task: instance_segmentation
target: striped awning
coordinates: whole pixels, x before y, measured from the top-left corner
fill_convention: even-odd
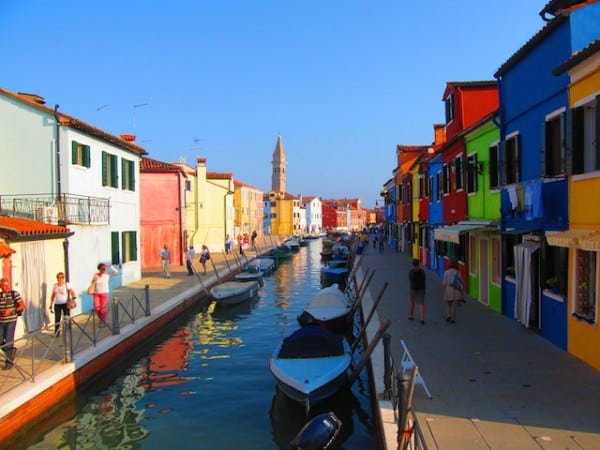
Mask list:
[[[444,241],[460,244],[460,234],[468,232],[487,227],[489,223],[471,223],[463,222],[455,225],[446,226],[434,229],[434,239]]]
[[[600,230],[590,230],[574,229],[566,231],[549,234],[545,235],[549,245],[570,248],[579,248],[587,250],[600,250]]]

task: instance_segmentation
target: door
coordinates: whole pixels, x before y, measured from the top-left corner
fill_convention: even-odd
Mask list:
[[[479,261],[478,265],[479,269],[479,301],[487,306],[489,302],[489,284],[488,249],[489,243],[488,239],[479,238]]]

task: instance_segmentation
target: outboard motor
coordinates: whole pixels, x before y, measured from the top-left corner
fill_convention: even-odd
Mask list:
[[[315,325],[315,320],[313,316],[308,312],[304,311],[298,315],[297,318],[298,323],[303,327],[313,325]]]
[[[297,435],[290,443],[290,450],[328,450],[335,440],[343,424],[332,411],[315,417],[305,424]]]

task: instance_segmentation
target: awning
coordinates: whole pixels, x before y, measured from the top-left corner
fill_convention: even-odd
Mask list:
[[[581,248],[587,250],[600,250],[600,231],[596,230],[591,230],[574,229],[566,231],[554,233],[545,235],[549,245],[570,248]]]
[[[454,225],[447,226],[434,229],[434,239],[444,241],[460,244],[460,234],[487,227],[491,223],[465,223],[467,222]]]

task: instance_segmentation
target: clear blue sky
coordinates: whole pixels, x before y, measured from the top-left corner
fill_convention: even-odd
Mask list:
[[[167,1],[135,0],[71,1],[0,0],[0,23],[1,87],[12,91],[35,93],[44,97],[50,107],[60,104],[60,110],[114,134],[134,133],[151,158],[172,163],[183,158],[192,165],[198,156],[207,158],[209,171],[232,172],[237,180],[263,190],[270,190],[272,153],[279,133],[282,137],[288,158],[287,191],[293,194],[358,198],[371,208],[395,166],[395,144],[426,145],[433,141],[433,124],[445,121],[442,97],[446,81],[491,80],[501,64],[545,25],[538,14],[547,0],[435,0],[431,1],[373,0],[177,0]]]

